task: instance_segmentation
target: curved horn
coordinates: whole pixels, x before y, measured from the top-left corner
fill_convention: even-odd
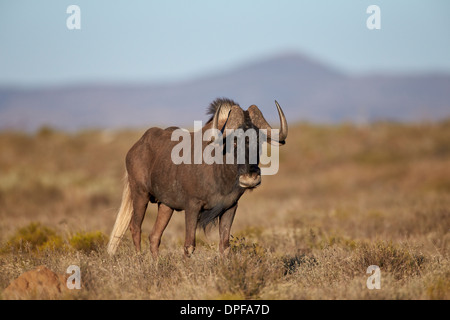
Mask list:
[[[280,127],[279,136],[277,140],[273,140],[271,136],[271,132],[272,128],[267,122],[258,107],[254,105],[250,106],[248,110],[251,119],[254,124],[260,129],[267,129],[267,134],[268,142],[275,145],[280,144],[284,144],[287,137],[288,132],[288,128],[287,121],[283,112],[280,106],[276,100],[275,103],[279,114],[280,122]]]
[[[283,112],[280,106],[276,100],[275,101],[275,102],[278,112],[280,120],[280,124],[279,141],[284,143],[287,137],[288,133],[288,128],[287,121]]]

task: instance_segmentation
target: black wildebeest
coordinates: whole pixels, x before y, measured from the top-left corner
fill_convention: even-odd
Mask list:
[[[174,211],[185,211],[185,235],[184,254],[189,257],[195,249],[195,234],[198,223],[204,228],[210,223],[219,220],[219,233],[220,237],[219,252],[228,253],[230,231],[237,207],[238,201],[246,190],[257,187],[261,181],[261,172],[259,166],[259,155],[256,163],[250,163],[248,155],[249,143],[245,144],[246,153],[245,161],[231,163],[193,164],[184,163],[176,164],[172,161],[171,154],[178,141],[172,141],[172,133],[179,128],[171,127],[166,129],[151,128],[135,143],[126,156],[126,169],[125,186],[121,204],[108,246],[108,253],[114,254],[121,239],[129,226],[132,234],[132,238],[137,251],[141,250],[141,226],[149,202],[158,204],[157,218],[149,237],[151,254],[157,257],[161,237]],[[227,99],[217,99],[209,106],[209,112],[212,116],[202,129],[202,133],[209,129],[222,131],[222,155],[224,158],[229,148],[236,148],[236,143],[225,139],[227,129],[256,130],[265,129],[267,141],[275,145],[284,145],[288,130],[287,122],[280,105],[275,101],[280,119],[280,127],[278,139],[258,108],[254,104],[245,111],[234,101]],[[202,151],[206,148],[214,139],[202,142]],[[189,133],[193,137],[195,133]],[[238,156],[236,151],[234,157]]]

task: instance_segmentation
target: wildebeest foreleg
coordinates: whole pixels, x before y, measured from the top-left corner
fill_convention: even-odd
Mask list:
[[[158,203],[158,211],[156,221],[153,227],[149,237],[150,245],[150,250],[154,258],[156,258],[158,254],[158,250],[161,240],[162,235],[173,214],[173,209],[161,203]]]
[[[237,207],[237,204],[236,204],[221,215],[219,219],[219,236],[220,234],[219,252],[222,254],[227,255],[229,251],[230,243],[229,244],[230,232],[231,228],[234,218]]]
[[[198,221],[199,209],[186,209],[185,212],[185,229],[186,229],[184,249],[184,253],[186,257],[190,257],[193,252],[194,252],[196,243],[195,237],[197,225]]]

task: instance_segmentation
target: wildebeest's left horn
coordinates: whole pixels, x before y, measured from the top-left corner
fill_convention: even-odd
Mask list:
[[[267,134],[268,142],[275,145],[284,144],[288,134],[288,128],[287,121],[283,112],[280,106],[276,100],[275,102],[279,115],[280,121],[280,125],[279,136],[277,140],[273,139],[271,133],[272,127],[267,123],[258,107],[254,105],[250,106],[248,110],[251,119],[254,125],[255,125],[260,129],[267,129]]]

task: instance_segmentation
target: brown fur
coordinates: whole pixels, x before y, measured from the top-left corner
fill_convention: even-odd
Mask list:
[[[148,202],[157,203],[158,207],[157,219],[150,235],[150,249],[153,255],[157,256],[161,237],[171,217],[174,210],[185,210],[186,234],[184,249],[185,253],[188,257],[195,249],[195,232],[199,223],[204,228],[218,218],[220,239],[219,249],[221,253],[228,252],[230,231],[238,201],[247,188],[240,186],[239,178],[245,176],[247,180],[260,178],[259,169],[256,165],[244,164],[173,164],[171,157],[171,151],[180,141],[171,141],[171,136],[176,127],[171,127],[166,129],[156,128],[149,128],[129,151],[126,157],[126,167],[128,178],[129,194],[124,196],[123,202],[132,203],[132,211],[128,215],[119,213],[116,224],[123,225],[129,224],[134,244],[137,250],[141,250],[141,227],[145,214]],[[219,111],[219,125],[228,128],[259,128],[251,121],[247,111],[243,111],[236,103],[227,99],[219,99],[211,103],[210,112],[216,110],[223,104],[225,107]],[[113,231],[108,251],[111,255],[115,252],[119,241],[123,235],[122,231]],[[211,127],[212,119],[202,128],[203,132]],[[194,133],[191,133],[191,147],[194,151]],[[210,143],[203,142],[202,150]]]

